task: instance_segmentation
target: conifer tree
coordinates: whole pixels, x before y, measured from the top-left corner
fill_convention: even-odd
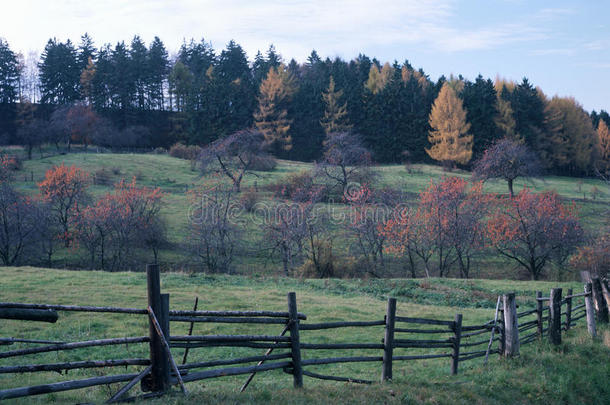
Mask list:
[[[0,38],[0,103],[13,103],[17,98],[17,93],[16,89],[19,77],[18,65],[16,56],[7,43]]]
[[[281,151],[289,151],[292,146],[292,141],[289,132],[292,120],[288,119],[287,109],[287,105],[295,90],[292,76],[286,71],[284,65],[277,68],[270,68],[266,78],[261,84],[258,100],[258,110],[254,113],[255,125],[264,136],[266,144],[276,153],[281,153]]]
[[[347,118],[347,103],[340,104],[340,100],[343,95],[343,90],[335,90],[335,82],[333,77],[331,75],[328,88],[326,92],[322,94],[322,97],[326,107],[324,116],[320,122],[324,129],[327,136],[332,133],[343,132],[349,132],[352,127]]]
[[[432,129],[429,133],[428,140],[432,146],[426,150],[429,156],[445,165],[451,163],[465,164],[469,162],[472,156],[473,136],[468,134],[471,125],[466,120],[466,112],[461,101],[449,84],[444,83],[439,94],[432,107],[429,119],[429,122]]]

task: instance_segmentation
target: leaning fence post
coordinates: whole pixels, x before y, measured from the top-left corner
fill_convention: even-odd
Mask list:
[[[572,299],[573,289],[568,289],[567,291],[566,304],[566,324],[565,329],[567,332],[570,328],[570,327],[572,320]]]
[[[541,339],[543,335],[543,309],[542,292],[537,290],[536,295],[536,302],[537,324],[537,330],[538,338]]]
[[[503,294],[504,333],[504,356],[509,357],[515,356],[519,354],[519,336],[517,312],[516,308],[515,293],[509,293],[504,295]]]
[[[593,301],[597,317],[597,321],[601,323],[608,323],[609,321],[608,307],[607,306],[604,298],[600,280],[599,277],[592,277],[592,291]]]
[[[453,350],[452,360],[452,364],[451,371],[452,375],[456,375],[458,372],[459,358],[461,337],[462,321],[462,314],[455,314],[454,327]]]
[[[588,295],[585,295],[585,304],[587,324],[588,332],[592,337],[596,337],[596,324],[595,313],[592,298],[592,283],[586,283],[584,287],[584,292]]]
[[[301,388],[303,385],[303,372],[302,368],[300,347],[299,324],[296,297],[295,292],[288,292],[288,298],[289,326],[291,342],[291,352],[293,367],[293,380],[295,388]]]
[[[152,369],[150,381],[146,380],[141,381],[143,390],[156,391],[166,391],[170,388],[169,379],[169,361],[164,352],[163,344],[157,332],[153,323],[149,316],[150,356]],[[147,276],[148,304],[156,315],[159,323],[167,339],[169,339],[169,296],[163,299],[160,290],[160,282],[159,265],[150,263],[147,267]]]
[[[549,339],[552,344],[557,345],[561,344],[561,312],[562,288],[554,288],[550,290],[549,311]]]
[[[394,340],[395,319],[396,313],[396,298],[388,298],[385,324],[384,349],[383,355],[382,376],[381,381],[387,381],[392,379],[392,364]]]

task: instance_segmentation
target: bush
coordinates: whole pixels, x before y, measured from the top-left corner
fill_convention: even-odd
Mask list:
[[[276,197],[281,198],[288,199],[299,202],[305,201],[309,200],[312,194],[320,190],[321,186],[314,184],[312,172],[304,170],[290,175],[280,183],[276,183],[274,186],[274,193]]]
[[[310,256],[296,271],[297,275],[304,278],[330,278],[337,277],[335,270],[334,258],[332,250],[332,245],[331,241],[325,240],[316,242],[314,248],[316,252],[317,263],[314,262]]]
[[[252,190],[248,190],[241,195],[240,200],[241,207],[243,207],[244,208],[246,212],[252,212],[259,199],[258,200],[258,196],[256,192]]]
[[[197,159],[201,153],[202,149],[198,146],[194,145],[185,145],[181,143],[176,143],[170,148],[169,153],[170,156],[178,158],[192,161]]]

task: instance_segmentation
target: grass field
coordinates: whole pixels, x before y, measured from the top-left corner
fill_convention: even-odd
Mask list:
[[[171,247],[161,252],[160,260],[165,268],[171,269],[192,267],[181,248],[188,221],[187,215],[190,201],[186,191],[207,183],[208,178],[202,177],[189,161],[157,154],[72,153],[41,158],[24,161],[23,168],[15,174],[15,179],[19,188],[32,194],[37,191],[36,183],[42,179],[46,170],[62,163],[78,166],[92,174],[103,170],[111,178],[108,186],[95,185],[91,187],[92,194],[99,195],[112,189],[111,184],[123,178],[130,179],[135,176],[139,184],[152,187],[160,187],[165,193],[162,215],[167,219],[168,235]],[[550,176],[526,182],[517,181],[514,188],[519,191],[525,184],[535,191],[554,190],[568,201],[574,201],[577,206],[585,228],[595,233],[606,219],[604,215],[610,203],[610,191],[600,180]],[[407,197],[412,199],[432,181],[436,181],[445,175],[468,177],[470,173],[458,170],[448,173],[436,166],[424,165],[414,165],[410,173],[400,164],[374,167],[376,175],[375,187],[387,187],[408,192]],[[236,251],[235,273],[249,275],[276,275],[281,273],[281,265],[259,249],[267,243],[259,226],[252,219],[251,214],[243,213],[246,225],[242,242]],[[281,183],[288,175],[313,168],[311,163],[281,161],[273,172],[260,172],[244,179],[243,189],[252,189],[257,186],[259,201],[271,203],[275,201],[268,185]],[[486,253],[479,257],[473,267],[473,277],[496,278],[526,278],[527,275],[516,269],[512,263],[505,262],[495,254]],[[78,250],[61,251],[54,258],[56,267],[79,268],[84,263]],[[339,256],[347,254],[351,242],[339,226],[334,231],[334,253]],[[395,277],[405,276],[403,263],[391,257],[388,263],[388,275]],[[486,182],[486,190],[495,193],[507,193],[505,182]],[[325,204],[324,208],[341,211],[345,207],[340,204]],[[549,277],[558,278],[555,269],[548,269]],[[602,192],[593,198],[594,188]],[[574,276],[563,275],[569,279]]]
[[[365,386],[316,380],[305,377],[305,389],[293,391],[291,376],[279,372],[259,373],[244,395],[237,392],[246,376],[230,377],[187,384],[191,395],[184,400],[180,394],[148,402],[152,404],[246,403],[261,404],[275,403],[440,404],[546,404],[550,403],[581,404],[610,403],[610,329],[601,327],[600,338],[593,341],[587,336],[582,320],[576,328],[565,335],[563,344],[555,348],[544,342],[531,344],[522,348],[520,357],[506,361],[494,355],[486,367],[478,360],[460,364],[460,375],[450,376],[450,359],[395,363],[392,384]],[[210,310],[286,310],[286,292],[295,290],[300,311],[306,313],[310,322],[383,319],[386,297],[398,297],[398,315],[450,320],[458,312],[463,314],[465,325],[478,324],[493,318],[496,295],[515,290],[521,311],[533,306],[534,291],[541,290],[547,294],[551,287],[582,289],[580,283],[535,282],[443,279],[417,280],[392,279],[380,280],[305,280],[270,277],[251,277],[172,273],[164,273],[162,277],[162,290],[171,293],[171,309],[190,309],[196,296],[200,297],[199,308]],[[146,301],[145,274],[130,272],[112,273],[92,271],[83,272],[27,267],[0,268],[2,301],[143,307]],[[147,335],[147,318],[137,315],[110,315],[61,312],[57,324],[40,324],[29,322],[3,321],[0,327],[0,336],[74,341],[98,338]],[[147,357],[146,345],[132,345],[79,350],[0,360],[0,365],[128,357]],[[109,387],[100,387],[17,400],[9,403],[22,404],[102,402],[119,388],[120,383]],[[355,329],[347,335],[346,329],[301,332],[301,342],[380,342],[384,327]],[[26,374],[14,376],[0,374],[0,387],[5,388],[115,373],[132,372],[138,368],[71,372],[63,376],[53,373]],[[320,373],[379,380],[381,363],[351,363],[340,365],[318,366],[307,369]],[[192,349],[189,359],[193,361],[262,354],[262,349]],[[242,333],[278,334],[277,327],[249,327],[247,331],[234,326],[198,324],[193,334]],[[172,335],[186,334],[188,324],[172,323]],[[303,351],[303,358],[334,355],[328,352]],[[175,349],[176,359],[181,359],[182,349]],[[13,350],[23,346],[16,344],[2,350]]]

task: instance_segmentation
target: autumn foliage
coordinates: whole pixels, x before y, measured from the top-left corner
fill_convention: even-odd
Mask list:
[[[72,218],[79,210],[79,209],[89,198],[87,191],[89,183],[89,177],[88,173],[74,166],[67,167],[63,163],[59,166],[55,166],[46,172],[44,180],[38,184],[39,189],[43,199],[50,204],[52,213],[61,228],[67,246],[71,238],[70,233],[70,223]]]
[[[556,193],[548,192],[537,194],[525,188],[520,193],[503,205],[499,207],[488,222],[488,232],[491,245],[495,247],[500,254],[514,261],[527,270],[532,279],[539,280],[545,265],[556,257],[561,256],[574,249],[582,241],[583,233],[574,206],[569,207],[563,204]]]

